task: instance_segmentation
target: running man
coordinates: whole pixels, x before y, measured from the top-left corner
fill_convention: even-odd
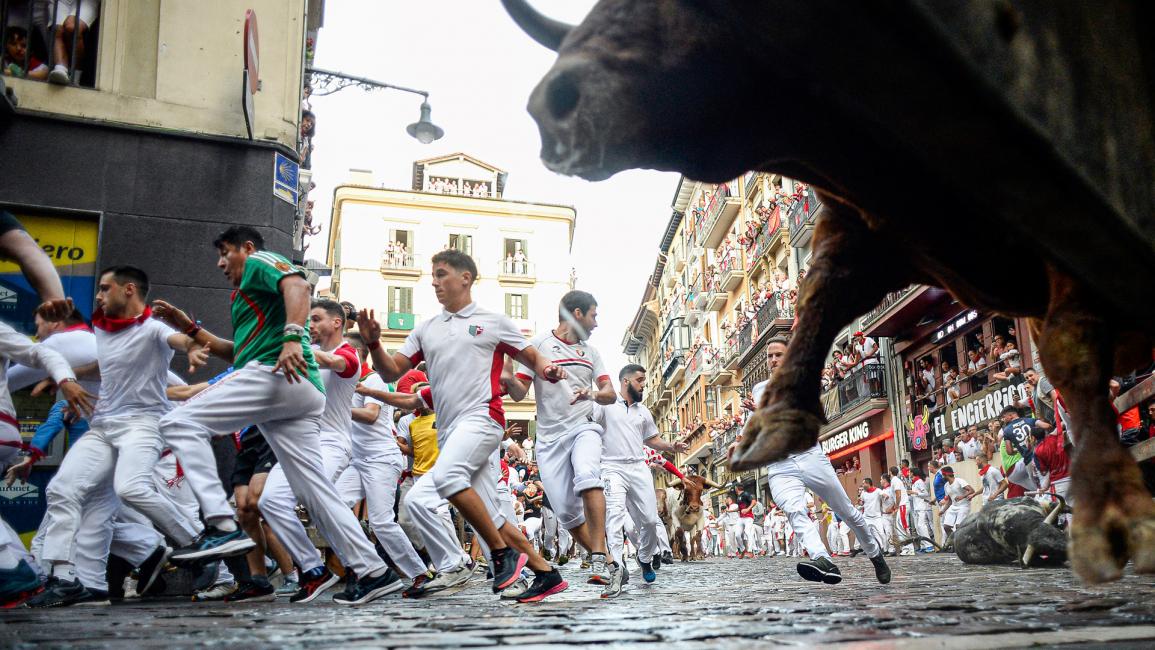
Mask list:
[[[165,444],[159,429],[160,418],[172,408],[166,394],[170,362],[176,349],[188,354],[191,370],[204,364],[208,353],[191,338],[154,319],[146,301],[150,285],[146,274],[134,266],[113,266],[100,273],[93,324],[96,328],[97,360],[101,379],[99,397],[88,430],[70,450],[47,491],[43,559],[52,565],[45,591],[28,601],[29,607],[53,607],[92,602],[93,594],[79,581],[76,568],[77,539],[79,535],[101,537],[99,562],[106,562],[113,534],[112,522],[122,503],[148,518],[162,533],[180,545],[191,544],[199,532],[191,518],[155,490],[154,472]],[[102,522],[97,530],[81,530],[81,522]]]
[[[559,323],[553,331],[538,334],[530,342],[540,356],[566,371],[568,379],[554,383],[536,374],[523,363],[511,377],[508,364],[501,381],[512,399],[520,402],[533,386],[537,405],[536,459],[550,506],[558,521],[591,555],[590,584],[608,585],[611,570],[621,570],[617,564],[607,570],[605,518],[606,504],[601,475],[602,428],[590,421],[593,401],[604,406],[616,402],[614,388],[598,351],[587,342],[597,324],[597,302],[590,293],[574,290],[563,295],[559,307]]]
[[[414,519],[436,517],[434,504],[447,498],[485,541],[491,551],[495,594],[515,583],[526,565],[536,574],[533,584],[517,598],[521,602],[537,601],[569,587],[558,571],[538,555],[513,523],[508,521],[497,501],[497,454],[505,434],[500,380],[505,355],[513,356],[547,380],[558,381],[567,377],[564,370],[547,362],[525,339],[509,318],[483,309],[473,302],[472,286],[477,276],[477,266],[470,256],[455,250],[444,250],[432,257],[432,285],[444,311],[416,326],[398,352],[390,354],[380,347],[380,326],[372,312],[362,311],[358,317],[359,328],[369,347],[375,367],[385,381],[395,381],[424,359],[438,416],[439,456],[431,472],[418,481],[407,496],[409,512]],[[421,523],[427,531],[440,524],[433,520]]]
[[[602,454],[602,475],[606,492],[606,531],[613,559],[623,570],[611,572],[610,582],[601,596],[613,599],[621,594],[623,584],[628,580],[628,570],[624,563],[623,535],[627,525],[627,517],[633,520],[638,532],[637,557],[645,581],[650,584],[657,579],[652,564],[652,558],[659,548],[657,531],[659,523],[655,489],[643,447],[648,446],[660,452],[682,452],[689,448],[685,443],[671,443],[662,439],[650,411],[642,403],[646,382],[646,370],[641,366],[629,363],[619,371],[620,394],[610,406],[594,406],[592,419],[604,427]]]
[[[780,506],[789,519],[789,524],[809,555],[809,559],[799,562],[796,568],[802,579],[829,584],[836,584],[841,581],[840,571],[831,561],[817,525],[809,516],[806,490],[811,490],[829,506],[850,528],[873,564],[878,581],[884,585],[890,582],[891,574],[878,543],[867,531],[863,516],[849,500],[829,460],[819,444],[807,450],[768,465],[769,487],[774,502]],[[772,337],[766,344],[768,372],[771,378],[756,385],[753,390],[753,404],[759,403],[786,351],[787,341],[784,337]]]
[[[235,288],[231,312],[237,344],[207,332],[182,311],[160,300],[155,304],[160,316],[235,366],[235,371],[162,419],[161,430],[181,462],[187,479],[198,499],[207,527],[194,544],[173,554],[175,558],[189,560],[219,558],[253,546],[237,524],[217,472],[210,439],[255,424],[264,435],[291,487],[340,558],[360,578],[353,592],[335,602],[354,605],[377,599],[392,588],[386,567],[325,474],[320,451],[320,418],[325,406],[324,389],[304,325],[310,310],[310,288],[303,271],[281,256],[265,250],[261,234],[248,226],[233,226],[213,241],[219,255],[217,265]],[[320,563],[301,567],[301,586],[315,593],[326,583],[335,584],[336,578]],[[282,542],[288,529],[271,520],[270,525]]]

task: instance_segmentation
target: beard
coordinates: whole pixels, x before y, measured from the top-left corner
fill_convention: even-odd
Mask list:
[[[636,389],[633,385],[627,385],[627,391],[630,397],[632,402],[641,402],[643,398],[643,394],[644,390],[640,390]]]

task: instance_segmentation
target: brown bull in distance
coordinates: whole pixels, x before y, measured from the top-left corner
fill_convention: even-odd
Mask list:
[[[629,168],[673,169],[699,181],[722,182],[752,170],[780,173],[813,185],[824,207],[816,219],[811,266],[800,289],[794,338],[730,462],[734,470],[752,468],[813,446],[824,417],[818,398],[821,366],[837,332],[852,319],[876,306],[887,293],[917,282],[947,289],[965,306],[1030,318],[1044,368],[1069,408],[1076,449],[1072,465],[1073,567],[1085,581],[1117,580],[1129,558],[1140,572],[1155,572],[1155,508],[1133,460],[1119,442],[1106,386],[1110,375],[1150,363],[1155,319],[1155,87],[1155,4],[1121,0],[1087,3],[861,1],[603,0],[575,28],[544,18],[521,0],[502,0],[511,15],[531,37],[560,54],[532,95],[528,106],[542,133],[542,161],[555,171],[597,181]]]
[[[706,522],[705,512],[701,500],[706,486],[717,489],[720,485],[705,476],[687,475],[683,481],[675,479],[665,491],[664,499],[666,510],[672,513],[667,532],[670,541],[672,553],[684,562],[694,559],[704,558],[704,553],[701,547],[701,538]],[[684,539],[688,534],[690,542],[688,549]]]

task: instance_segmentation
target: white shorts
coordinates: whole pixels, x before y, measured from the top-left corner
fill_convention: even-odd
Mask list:
[[[37,10],[37,22],[43,24],[51,22],[56,25],[63,25],[66,19],[77,15],[77,5],[79,1],[79,17],[81,21],[90,26],[95,22],[98,16],[100,0],[56,0],[56,7],[55,16],[53,16],[53,3],[49,2],[46,6],[42,4]]]
[[[449,430],[439,431],[440,451],[434,466],[428,474],[438,495],[445,500],[471,487],[482,500],[498,528],[502,526],[506,517],[498,500],[496,469],[491,461],[504,436],[504,427],[486,414],[465,416],[453,424]]]
[[[602,428],[593,423],[580,426],[552,441],[538,443],[536,457],[542,482],[551,507],[561,526],[568,530],[578,527],[585,521],[584,508],[581,494],[590,489],[603,487],[601,473]]]
[[[942,522],[944,526],[949,526],[953,528],[961,524],[966,517],[970,514],[970,508],[971,504],[968,500],[957,504],[952,504],[947,510],[943,517]]]

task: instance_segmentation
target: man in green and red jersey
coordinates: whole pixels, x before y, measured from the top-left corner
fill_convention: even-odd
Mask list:
[[[304,325],[310,310],[310,288],[302,270],[281,256],[264,250],[263,237],[252,227],[234,225],[213,241],[219,254],[218,265],[235,288],[231,307],[235,341],[222,339],[201,328],[182,311],[159,300],[155,306],[157,314],[235,366],[235,371],[162,419],[161,430],[183,466],[187,480],[196,494],[208,526],[195,543],[174,553],[174,559],[206,559],[220,556],[218,548],[245,533],[239,531],[218,475],[209,439],[254,424],[259,428],[283,468],[293,490],[342,561],[361,578],[340,604],[359,604],[381,597],[388,589],[386,567],[322,470],[319,435],[320,417],[325,406],[324,389]],[[335,578],[324,566],[301,566],[300,587],[321,590],[335,583]],[[283,532],[274,525],[274,531],[280,538]]]

